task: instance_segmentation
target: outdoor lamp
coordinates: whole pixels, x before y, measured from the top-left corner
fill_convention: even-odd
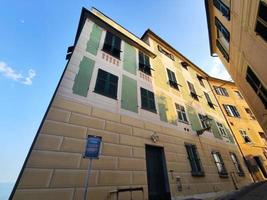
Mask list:
[[[205,124],[206,127],[202,129],[196,131],[198,136],[199,135],[200,135],[204,133],[204,131],[209,130],[210,130],[212,121],[212,119],[210,119],[206,114],[202,120],[203,124]]]

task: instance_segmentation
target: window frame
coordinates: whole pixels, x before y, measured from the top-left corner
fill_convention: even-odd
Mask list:
[[[171,87],[179,91],[179,85],[177,81],[176,76],[174,72],[168,68],[166,68],[167,74],[169,81],[169,83],[170,87]]]
[[[222,16],[224,16],[229,22],[230,20],[230,14],[231,16],[230,11],[230,7],[220,0],[213,0],[213,5],[221,12]]]
[[[121,41],[122,41],[120,37],[119,37],[107,30],[106,33],[103,46],[102,49],[105,53],[107,53],[115,58],[120,60],[120,55],[122,51],[121,50]],[[110,36],[111,38],[111,44],[109,44],[108,40]],[[118,46],[119,46],[119,48],[115,47]]]
[[[216,121],[216,126],[217,126],[219,131],[222,136],[228,138],[227,132],[226,132],[225,128],[224,128],[222,123]]]
[[[251,139],[248,135],[246,131],[242,129],[240,129],[239,132],[244,140],[244,143],[248,144],[252,144],[252,140]]]
[[[232,105],[227,104],[223,104],[224,109],[227,115],[231,117],[240,118],[241,118],[239,113],[236,107]]]
[[[217,95],[229,97],[229,93],[228,93],[227,89],[219,86],[213,86],[215,91]]]
[[[209,126],[202,120],[207,116],[200,113],[198,113],[198,117],[200,121],[202,129],[203,128],[204,129],[209,128]]]
[[[205,176],[204,168],[203,168],[202,164],[197,148],[195,144],[193,144],[185,143],[185,146],[189,162],[191,169],[191,174],[192,176],[201,177]]]
[[[211,154],[213,159],[219,175],[222,178],[228,178],[228,173],[223,160],[221,155],[219,151],[212,151]],[[217,155],[217,157],[219,160],[220,161],[216,160],[215,156],[214,158],[214,155]],[[220,167],[217,166],[220,165]],[[221,166],[221,170],[220,168]]]
[[[148,56],[144,53],[140,51],[139,52],[139,58],[138,56],[139,63],[138,67],[139,71],[140,71],[150,76],[152,75],[151,72],[152,69],[150,64],[150,60],[149,56]]]
[[[187,81],[187,83],[191,97],[196,100],[199,101],[199,97],[198,99],[199,95],[197,95],[197,94],[193,84],[191,82]]]
[[[98,71],[95,84],[94,92],[101,95],[117,100],[118,92],[118,85],[119,77],[111,73],[100,68],[99,67]],[[111,85],[116,86],[116,89],[114,95],[110,95],[106,92],[110,90]],[[105,83],[104,87],[104,91],[100,90],[99,85],[101,81]],[[107,75],[107,79],[104,79],[101,77],[100,76],[102,72],[102,77],[105,73]],[[113,78],[117,79],[116,80],[116,85],[110,80]]]
[[[254,29],[256,33],[256,35],[258,35],[266,42],[267,42],[267,19],[263,19],[260,12],[261,10],[261,6],[265,7],[266,10],[267,8],[267,4],[263,1],[260,0],[259,2],[257,14],[255,24],[255,29]],[[259,26],[262,26],[262,28],[265,28],[266,33],[265,33],[266,35],[263,35],[264,33],[259,32]]]
[[[243,96],[242,96],[240,91],[236,90],[234,92],[239,99],[242,100],[244,99]]]
[[[243,169],[241,165],[239,160],[234,152],[230,152],[230,157],[234,165],[238,175],[241,176],[245,176],[244,170]]]
[[[214,104],[213,104],[209,95],[209,94],[204,91],[203,92],[209,106],[210,107],[213,109],[215,109]]]
[[[185,107],[183,105],[176,103],[175,102],[175,107],[177,115],[177,117],[178,121],[184,123],[189,124],[187,113]],[[179,118],[179,113],[181,113],[181,115],[182,119]]]
[[[149,111],[155,113],[157,113],[156,106],[155,97],[154,93],[144,88],[140,87],[140,91],[141,105],[141,109]],[[145,104],[143,100],[146,100],[146,104],[149,106],[144,106]],[[144,96],[144,91],[147,94],[145,95]],[[151,101],[152,103],[152,108],[151,105]],[[152,95],[151,96],[151,97],[148,96]]]

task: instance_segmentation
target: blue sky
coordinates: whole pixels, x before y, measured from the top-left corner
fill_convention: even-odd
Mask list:
[[[59,0],[49,0],[39,1],[29,0],[25,1],[17,0],[1,0],[0,23],[0,89],[2,93],[0,97],[0,108],[1,112],[0,119],[0,183],[11,183],[15,181],[50,100],[66,63],[65,58],[67,47],[73,44],[74,39],[77,28],[82,7],[90,8],[95,7],[136,35],[140,37],[148,27],[188,58],[208,73],[217,77],[229,80],[229,76],[223,68],[219,60],[210,56],[204,0],[196,0],[192,1],[182,0],[134,0],[130,1],[120,0],[77,0],[73,1]],[[0,188],[0,198],[4,199],[2,190]]]

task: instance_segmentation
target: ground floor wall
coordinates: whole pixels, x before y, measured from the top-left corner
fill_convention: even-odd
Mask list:
[[[102,136],[103,142],[101,155],[99,159],[93,161],[92,171],[89,181],[89,199],[100,200],[115,199],[111,192],[119,188],[144,187],[144,198],[148,199],[147,175],[145,145],[159,146],[163,148],[166,161],[166,168],[171,196],[174,197],[221,191],[235,190],[234,182],[239,187],[249,184],[252,180],[244,164],[236,145],[203,135],[199,136],[192,132],[184,132],[155,123],[107,111],[88,104],[75,102],[63,96],[56,96],[43,123],[20,179],[14,195],[15,200],[27,199],[50,200],[58,199],[71,200],[78,200],[83,198],[85,178],[87,174],[88,160],[83,158],[83,154],[87,135],[93,135]],[[205,173],[204,177],[192,177],[191,169],[185,147],[185,143],[195,144],[197,148]],[[215,150],[220,151],[229,175],[229,178],[220,178],[215,163],[210,153]],[[240,160],[245,176],[238,176],[230,157],[229,152],[234,152]],[[138,200],[142,199],[142,192],[135,191],[132,198]],[[121,193],[119,199],[130,199],[130,192]],[[151,139],[151,135],[156,133],[160,138],[155,144]],[[177,177],[181,181],[181,186],[177,181]]]

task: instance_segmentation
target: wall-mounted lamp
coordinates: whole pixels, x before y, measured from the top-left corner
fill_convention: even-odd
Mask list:
[[[212,121],[212,119],[210,119],[206,114],[203,119],[202,117],[202,121],[204,125],[205,124],[206,127],[202,129],[196,131],[198,136],[199,135],[200,135],[204,133],[204,131],[210,130]]]

